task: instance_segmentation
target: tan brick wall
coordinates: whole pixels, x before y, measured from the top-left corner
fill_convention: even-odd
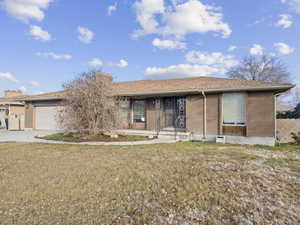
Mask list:
[[[22,92],[18,90],[7,90],[3,93],[5,93],[4,96],[6,98],[13,98],[17,97],[22,96]]]
[[[25,128],[35,128],[34,122],[35,118],[34,112],[35,110],[34,106],[30,104],[28,104],[27,106],[26,104],[25,111]]]
[[[186,99],[187,122],[187,130],[194,133],[199,134],[203,134],[203,96],[199,94],[199,95],[188,96]],[[217,135],[219,130],[219,95],[207,95],[207,135]]]
[[[25,107],[23,106],[11,106],[9,107],[10,111],[10,115],[24,115],[25,113]]]
[[[210,135],[218,135],[219,127],[219,95],[207,95],[207,134]]]
[[[150,130],[155,130],[156,128],[155,123],[156,125],[156,113],[154,99],[147,99],[146,102],[147,109],[146,113],[147,123],[147,129]]]
[[[247,105],[247,136],[268,137],[275,137],[275,105],[274,96],[273,92],[248,92]]]
[[[300,131],[300,119],[278,119],[277,122],[277,131],[280,139],[280,143],[289,143],[294,141],[291,136],[291,134],[292,132],[297,133]]]
[[[186,123],[187,131],[199,134],[203,134],[203,97],[200,95],[194,95],[192,96],[188,96],[186,99],[186,116],[187,118]]]

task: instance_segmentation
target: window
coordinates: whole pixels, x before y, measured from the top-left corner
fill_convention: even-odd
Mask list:
[[[144,123],[146,122],[145,115],[146,114],[145,109],[146,108],[145,105],[145,101],[134,101],[133,104],[133,122],[136,123]]]
[[[246,94],[244,93],[232,93],[228,94],[223,94],[223,124],[226,125],[244,125],[246,122]]]

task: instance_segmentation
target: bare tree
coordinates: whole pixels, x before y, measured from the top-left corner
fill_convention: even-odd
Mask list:
[[[64,84],[63,86],[66,93],[62,109],[59,114],[59,119],[63,128],[68,130],[75,131],[82,133],[88,132],[89,135],[99,135],[109,133],[118,127],[118,106],[114,100],[112,86],[112,78],[110,75],[94,71],[86,72],[79,75],[78,78]]]
[[[264,55],[260,57],[251,56],[245,57],[238,66],[230,70],[228,74],[230,78],[244,80],[253,80],[271,82],[289,83],[291,80],[291,76],[287,69],[286,65],[277,57],[273,57]]]

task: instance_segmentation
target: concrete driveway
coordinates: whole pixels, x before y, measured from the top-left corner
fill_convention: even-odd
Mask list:
[[[51,134],[56,133],[58,132],[52,131],[0,131],[0,142],[45,142],[43,141],[48,142],[45,140],[37,139],[34,137],[39,136],[45,136]]]
[[[60,144],[67,144],[88,145],[113,145],[117,146],[134,145],[156,144],[161,143],[173,143],[177,142],[176,140],[172,140],[158,139],[142,141],[130,142],[83,142],[79,143],[67,142],[56,141],[46,140],[35,138],[37,136],[44,136],[56,133],[59,133],[56,131],[0,131],[0,142],[14,142],[35,143],[39,143]]]

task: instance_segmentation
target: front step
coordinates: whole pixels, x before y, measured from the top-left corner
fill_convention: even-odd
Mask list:
[[[166,131],[163,131],[159,132],[158,138],[161,139],[176,140],[185,141],[189,141],[190,139],[190,133],[184,132],[174,132]]]

